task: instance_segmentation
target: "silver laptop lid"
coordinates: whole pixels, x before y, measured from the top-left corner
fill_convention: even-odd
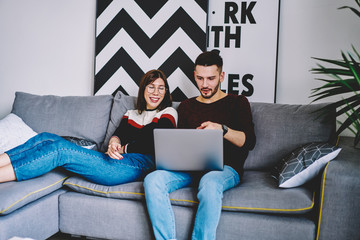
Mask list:
[[[200,130],[196,129],[154,129],[154,138],[155,154],[156,168],[175,171],[192,171],[215,170],[223,170],[223,135],[221,130],[210,130],[204,129]]]

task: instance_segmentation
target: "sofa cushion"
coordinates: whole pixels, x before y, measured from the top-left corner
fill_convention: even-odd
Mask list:
[[[59,196],[60,221],[59,228],[61,232],[70,233],[76,235],[86,235],[98,239],[114,239],[151,240],[155,239],[153,235],[151,224],[144,201],[130,200],[111,199],[87,195],[70,191]],[[236,213],[223,210],[216,233],[218,240],[234,240],[238,239],[265,240],[314,240],[316,225],[312,219],[306,216],[286,216],[278,214],[268,214]],[[176,228],[176,237],[180,240],[184,240],[191,239],[191,235],[196,212],[196,208],[173,206]]]
[[[32,130],[21,118],[16,115],[12,113],[9,114],[9,115],[4,118],[0,120],[0,154],[4,153],[4,152],[13,148],[21,144],[22,144],[32,137],[36,135],[37,133]]]
[[[340,152],[341,148],[328,143],[311,143],[303,145],[297,148],[285,157],[279,161],[279,163],[274,167],[272,175],[279,182],[279,187],[286,188],[296,187],[302,185],[317,176],[320,171],[325,167],[326,163],[335,158]]]
[[[245,162],[244,169],[251,170],[259,170],[270,171],[277,163],[280,157],[284,156],[297,147],[310,142],[328,142],[330,138],[335,132],[336,128],[335,114],[334,117],[320,118],[315,111],[325,106],[327,104],[296,105],[265,103],[250,103],[251,105],[253,120],[255,127],[255,132],[257,140],[255,148],[249,154]]]
[[[223,210],[230,211],[248,212],[267,213],[294,214],[302,214],[310,211],[314,208],[315,193],[304,187],[285,189],[278,188],[277,183],[272,177],[269,172],[251,171],[245,171],[240,185],[225,192],[224,194],[222,206]],[[173,204],[184,206],[197,206],[196,192],[191,188],[186,188],[179,191],[173,192],[170,196]]]
[[[224,193],[223,204],[223,210],[230,211],[253,212],[274,213],[295,214],[299,214],[310,211],[314,206],[314,193],[308,189],[303,187],[288,189],[282,189],[278,188],[277,183],[271,176],[269,172],[245,171],[242,182],[239,186],[229,190]],[[127,199],[140,200],[144,199],[144,193],[143,182],[135,182],[113,186],[105,186],[92,183],[79,177],[70,177],[63,184],[69,187],[73,190],[82,193],[111,198]],[[175,191],[170,194],[170,198],[173,205],[192,207],[196,207],[198,203],[196,196],[197,192],[193,188],[189,187]]]
[[[10,213],[31,202],[35,201],[40,198],[53,192],[56,190],[61,188],[64,181],[67,177],[65,174],[59,171],[52,171],[42,176],[25,181],[17,182],[15,181],[3,183],[0,184],[0,215],[5,215]]]
[[[63,185],[68,187],[73,190],[78,192],[87,194],[110,198],[129,199],[143,199],[144,195],[143,182],[132,182],[124,184],[117,185],[111,186],[107,186],[93,183],[82,178],[77,176],[73,176],[64,181]]]
[[[12,112],[22,118],[24,122],[30,126],[35,132],[48,132],[56,134],[60,136],[70,136],[87,139],[96,142],[99,148],[105,137],[106,130],[109,120],[110,112],[112,104],[112,95],[96,96],[70,96],[62,97],[49,95],[41,96],[20,92],[16,92],[16,96],[14,102]]]

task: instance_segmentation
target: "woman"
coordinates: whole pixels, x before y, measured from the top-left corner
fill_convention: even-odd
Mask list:
[[[129,110],[124,116],[119,126],[109,141],[108,150],[105,154],[80,147],[54,134],[48,133],[41,133],[27,141],[27,142],[0,155],[0,183],[15,180],[20,181],[33,178],[46,173],[60,166],[70,171],[78,174],[95,183],[106,185],[115,185],[134,181],[142,178],[154,168],[153,128],[175,128],[177,120],[177,113],[175,109],[170,106],[172,102],[168,84],[166,77],[162,71],[158,70],[151,70],[144,75],[140,83],[137,101],[136,110]]]

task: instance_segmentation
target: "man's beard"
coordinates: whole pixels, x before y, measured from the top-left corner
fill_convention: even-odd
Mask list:
[[[201,96],[205,99],[209,99],[213,97],[218,91],[220,87],[220,80],[219,82],[213,90],[212,90],[210,95],[204,95],[201,90],[206,89],[210,89],[208,88],[203,88],[200,90]]]

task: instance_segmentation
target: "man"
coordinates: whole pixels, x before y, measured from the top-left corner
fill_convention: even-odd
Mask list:
[[[192,237],[192,239],[216,239],[216,230],[221,214],[223,192],[239,184],[243,171],[243,165],[249,151],[254,148],[256,140],[250,107],[249,103],[245,96],[240,96],[223,93],[220,88],[220,83],[224,81],[223,62],[217,51],[201,53],[195,61],[194,77],[200,92],[199,96],[184,101],[178,106],[179,128],[218,129],[222,129],[224,138],[224,157],[225,165],[223,171],[211,171],[204,173],[174,172],[163,170],[157,170],[146,176],[144,183],[147,206],[156,239],[176,239],[175,220],[168,193],[190,185],[200,178],[197,197],[199,201]]]

